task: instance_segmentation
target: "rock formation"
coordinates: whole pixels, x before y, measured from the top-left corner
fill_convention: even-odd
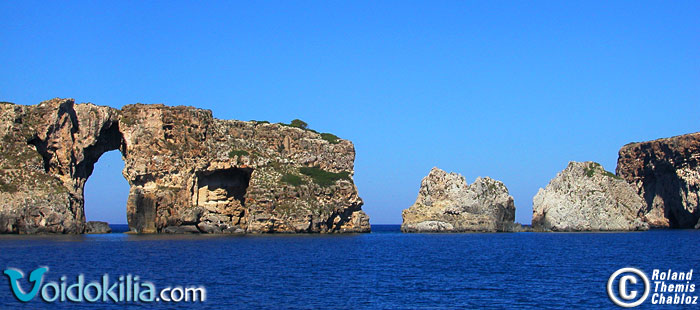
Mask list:
[[[0,134],[3,140],[0,151],[0,193],[3,203],[0,207],[0,233],[79,233],[84,231],[85,227],[83,190],[85,182],[91,173],[97,159],[106,150],[119,148],[120,140],[117,128],[118,114],[114,109],[87,104],[75,106],[72,100],[50,100],[35,106],[23,106],[0,102]]]
[[[53,99],[34,106],[0,103],[0,134],[4,142],[0,151],[0,197],[5,201],[0,210],[0,233],[81,233],[85,231],[83,188],[97,160],[103,152],[119,149],[125,162],[123,174],[131,186],[126,209],[130,231],[142,233],[179,232],[227,233],[318,232],[369,232],[368,216],[361,210],[362,202],[352,179],[355,153],[351,142],[331,135],[286,125],[252,121],[220,120],[213,118],[211,111],[187,107],[167,107],[163,105],[128,105],[119,110],[87,104],[74,104],[73,99]]]
[[[502,231],[511,231],[514,226],[514,219],[515,211],[514,200],[503,183],[489,178],[478,178],[469,186],[464,177],[455,173],[449,173],[434,167],[422,181],[416,202],[402,213],[403,221],[401,228],[402,232],[458,232],[481,231],[489,232]]]
[[[90,234],[104,234],[111,233],[112,231],[108,223],[107,222],[97,221],[89,221],[86,225],[85,233]]]
[[[616,173],[635,186],[638,193],[644,198],[645,204],[642,217],[652,227],[677,228],[700,228],[700,133],[695,133],[675,137],[639,143],[632,143],[620,148]]]
[[[644,207],[644,202],[638,195],[635,188],[622,179],[607,171],[600,164],[593,162],[570,162],[567,168],[559,173],[549,183],[545,189],[540,189],[533,201],[533,214],[532,225],[534,229],[548,231],[618,231],[643,230],[648,229],[648,225],[638,218],[638,214]]]

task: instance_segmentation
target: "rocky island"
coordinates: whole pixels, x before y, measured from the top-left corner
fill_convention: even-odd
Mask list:
[[[532,223],[533,229],[544,231],[619,231],[642,230],[648,229],[648,225],[638,218],[638,213],[645,205],[643,200],[638,196],[635,188],[624,180],[605,170],[600,164],[593,162],[570,162],[567,167],[556,176],[545,188],[540,190],[533,199],[533,214]]]
[[[483,232],[512,231],[514,227],[515,207],[513,197],[509,195],[508,190],[502,182],[487,177],[485,178],[478,177],[472,184],[468,184],[463,176],[456,173],[449,173],[434,167],[422,181],[416,201],[412,206],[402,212],[403,223],[400,229],[404,232]]]
[[[90,104],[75,104],[74,99],[56,99],[29,106],[0,102],[0,135],[3,140],[0,155],[0,233],[84,233],[86,229],[83,192],[85,184],[101,154],[111,150],[120,150],[125,163],[123,175],[131,186],[126,208],[128,224],[133,233],[300,233],[369,232],[369,218],[361,209],[362,203],[353,180],[355,151],[352,143],[327,133],[319,133],[301,126],[254,121],[220,120],[213,117],[211,111],[191,107],[137,104],[124,106],[121,110]]]

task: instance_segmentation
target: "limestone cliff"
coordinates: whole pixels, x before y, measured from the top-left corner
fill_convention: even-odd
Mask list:
[[[540,189],[533,201],[533,214],[532,225],[535,230],[568,231],[615,231],[645,230],[649,227],[638,218],[638,214],[644,207],[644,202],[637,194],[635,188],[620,178],[609,172],[605,171],[600,164],[592,162],[570,162],[566,169],[557,174],[544,189]]]
[[[403,232],[457,232],[480,231],[509,231],[513,229],[515,211],[514,200],[503,183],[489,178],[478,178],[469,186],[464,177],[455,173],[449,173],[434,167],[422,181],[416,202],[402,213],[403,221],[401,228]]]
[[[632,143],[624,146],[619,150],[618,162],[616,171],[618,175],[634,185],[638,193],[644,198],[645,206],[642,216],[652,227],[679,228],[700,228],[700,133],[694,133],[675,137],[639,143]]]
[[[88,104],[74,104],[73,99],[54,99],[35,106],[24,106],[7,103],[0,104],[0,133],[4,142],[0,151],[0,194],[5,202],[0,210],[0,233],[81,233],[85,231],[83,188],[99,156],[108,150],[120,149],[125,163],[123,174],[131,186],[126,210],[128,223],[132,232],[151,233],[176,232],[233,233],[288,232],[369,232],[369,217],[361,210],[362,202],[352,179],[355,153],[351,142],[331,135],[280,124],[214,119],[210,111],[187,107],[167,107],[163,105],[129,105],[120,110]]]

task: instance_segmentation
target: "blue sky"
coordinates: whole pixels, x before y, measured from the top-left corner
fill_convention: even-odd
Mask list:
[[[414,203],[421,180],[433,166],[463,174],[470,183],[479,175],[503,180],[516,200],[516,222],[530,223],[532,196],[571,161],[595,160],[614,172],[619,147],[627,143],[699,131],[698,118],[700,103],[700,1],[259,1],[255,2],[133,1],[1,1],[0,6],[0,100],[32,105],[54,97],[72,97],[78,101],[118,107],[135,102],[194,106],[212,110],[216,118],[284,122],[299,117],[319,131],[332,132],[355,143],[357,155],[355,180],[373,224],[401,223],[401,210]],[[116,150],[101,158],[85,189],[87,219],[126,223],[125,204],[129,186],[120,174],[123,164]]]

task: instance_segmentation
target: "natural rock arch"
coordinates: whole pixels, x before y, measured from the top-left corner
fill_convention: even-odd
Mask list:
[[[121,134],[118,127],[118,110],[106,107],[101,107],[90,104],[75,105],[73,100],[54,99],[35,106],[3,106],[2,125],[10,131],[5,136],[1,157],[4,168],[14,167],[22,173],[8,176],[7,170],[3,170],[4,183],[13,185],[17,188],[9,193],[17,195],[16,199],[8,200],[0,217],[0,232],[35,233],[82,233],[85,229],[84,200],[84,185],[94,168],[94,164],[104,152],[119,149],[122,145]]]
[[[0,134],[4,143],[0,149],[0,196],[6,203],[0,207],[0,233],[81,233],[85,231],[84,186],[101,154],[113,150],[120,150],[125,163],[123,174],[130,186],[126,209],[130,231],[139,233],[186,232],[219,233],[281,232],[369,232],[369,219],[361,209],[362,203],[352,179],[355,152],[350,140],[328,139],[315,131],[264,122],[225,121],[213,118],[211,111],[187,107],[167,107],[163,105],[127,105],[120,110],[91,104],[75,104],[73,100],[56,98],[32,107],[0,102]]]
[[[127,222],[126,205],[130,186],[123,174],[124,166],[125,166],[121,151],[118,149],[105,152],[100,156],[98,160],[94,165],[93,173],[89,177],[84,186],[84,210],[85,216],[88,226],[85,233],[90,233],[90,222],[97,222],[111,224],[121,224],[126,227]],[[104,224],[93,223],[93,227]]]
[[[56,114],[50,113],[51,109],[46,109],[48,113],[41,113],[41,120],[49,124],[46,131],[38,131],[36,135],[26,142],[34,146],[43,159],[44,170],[49,174],[58,176],[67,188],[72,201],[71,208],[75,223],[75,231],[63,231],[81,233],[85,230],[84,191],[85,184],[94,171],[94,165],[103,154],[109,151],[119,150],[123,145],[123,138],[119,130],[118,111],[107,107],[101,107],[90,104],[80,105],[75,105],[73,100],[56,100],[47,102],[48,107],[58,107]]]

